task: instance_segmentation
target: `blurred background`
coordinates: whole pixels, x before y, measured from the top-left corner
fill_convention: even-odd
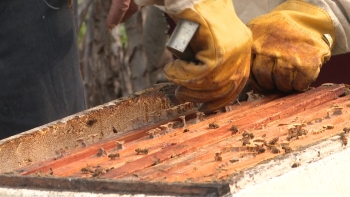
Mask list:
[[[115,99],[150,87],[157,83],[168,81],[164,77],[162,70],[165,64],[172,60],[172,56],[165,48],[165,44],[168,37],[166,33],[167,27],[162,11],[154,7],[144,7],[125,23],[118,25],[110,34],[106,29],[105,20],[107,16],[111,2],[111,0],[79,0],[75,3],[79,5],[75,11],[77,16],[78,40],[81,71],[83,77],[85,90],[85,99],[88,108],[108,102]]]

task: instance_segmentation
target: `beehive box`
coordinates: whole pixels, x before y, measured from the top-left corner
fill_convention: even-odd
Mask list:
[[[347,128],[350,128],[350,96],[346,96],[347,89],[345,85],[328,84],[299,94],[286,95],[275,93],[263,95],[251,94],[247,101],[235,103],[225,107],[225,112],[219,112],[204,115],[196,112],[196,103],[180,103],[173,98],[174,86],[168,84],[158,86],[134,95],[80,113],[1,141],[0,148],[0,158],[4,161],[0,166],[0,184],[9,187],[18,187],[23,186],[37,188],[88,191],[100,191],[114,193],[132,193],[178,195],[209,195],[220,196],[235,193],[244,187],[251,178],[262,181],[274,176],[278,176],[305,163],[318,160],[336,150],[346,147]],[[263,172],[272,167],[278,161],[279,170]],[[303,159],[298,158],[304,154]]]

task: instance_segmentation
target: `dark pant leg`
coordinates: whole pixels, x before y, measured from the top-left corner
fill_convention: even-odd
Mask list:
[[[342,83],[346,84],[350,84],[350,53],[346,53],[348,54],[336,55],[331,57],[330,61],[326,62],[322,67],[319,75],[315,82],[311,85],[315,87],[322,85],[324,83],[338,83],[338,84]]]
[[[0,137],[1,139],[64,117],[85,109],[82,80],[79,68],[78,59],[75,27],[73,17],[73,13],[68,6],[68,0],[46,0],[50,5],[59,9],[52,9],[42,0],[0,0]]]

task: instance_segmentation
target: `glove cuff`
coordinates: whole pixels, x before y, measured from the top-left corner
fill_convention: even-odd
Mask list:
[[[302,0],[289,0],[274,9],[271,13],[279,12],[287,19],[293,22],[297,25],[311,33],[326,42],[329,47],[332,48],[335,42],[335,28],[332,20],[328,13],[325,10]]]

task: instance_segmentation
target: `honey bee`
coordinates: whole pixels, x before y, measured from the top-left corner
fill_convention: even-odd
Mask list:
[[[97,167],[94,172],[92,176],[95,177],[99,176],[101,174],[105,174],[106,172],[106,170],[101,167]]]
[[[215,159],[214,157],[215,161],[222,161],[222,159],[221,152],[217,152],[216,154],[215,152]]]
[[[147,155],[148,153],[148,149],[147,148],[141,149],[142,148],[137,148],[136,150],[135,148],[135,152],[138,154],[136,155],[141,154]]]
[[[184,128],[183,133],[189,132],[189,129],[185,129]]]
[[[344,133],[349,133],[350,131],[350,127],[344,127],[343,129]]]
[[[239,161],[239,159],[237,158],[233,158],[232,160],[228,160],[232,163],[235,163]]]
[[[292,149],[288,146],[283,146],[282,149],[286,152],[284,153],[288,153],[292,152]]]
[[[120,154],[119,153],[115,153],[113,154],[109,154],[108,156],[111,160],[115,160],[115,158],[120,157]]]
[[[344,146],[346,146],[348,142],[348,140],[344,133],[340,134],[341,139]]]
[[[98,151],[99,152],[95,155],[99,157],[103,156],[107,156],[107,152],[102,148],[99,148]]]
[[[232,134],[236,134],[238,131],[238,129],[236,125],[232,125],[230,129],[232,132]]]
[[[154,166],[160,164],[161,162],[162,161],[158,158],[157,158],[152,165]]]
[[[280,149],[279,149],[276,147],[272,147],[271,150],[273,154],[277,154],[281,152]]]
[[[258,154],[264,153],[266,150],[264,147],[260,147],[258,150]]]
[[[295,162],[294,164],[293,162],[292,168],[295,168],[300,166],[301,164],[299,162]]]
[[[219,125],[215,123],[209,123],[209,127],[208,125],[209,129],[215,129],[219,128]]]
[[[268,144],[271,145],[275,145],[279,139],[279,137],[277,137],[273,138],[271,141],[270,140]]]
[[[113,133],[115,133],[115,134],[119,132],[117,130],[113,125],[112,128]]]
[[[91,173],[95,172],[88,166],[85,166],[87,167],[81,168],[81,172],[84,174]]]
[[[93,118],[91,119],[89,119],[86,123],[86,125],[90,127],[94,125],[97,121],[97,119]]]
[[[243,137],[247,137],[251,139],[253,139],[255,137],[254,134],[245,130],[242,134]]]
[[[247,139],[242,139],[242,146],[247,146],[245,145],[251,144],[249,140]]]

